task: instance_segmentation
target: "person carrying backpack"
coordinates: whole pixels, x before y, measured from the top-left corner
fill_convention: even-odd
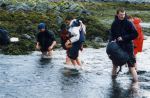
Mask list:
[[[135,28],[131,22],[127,20],[126,16],[126,12],[125,12],[124,8],[119,8],[118,10],[117,8],[115,20],[113,22],[111,28],[111,32],[110,36],[111,36],[110,42],[116,42],[119,47],[128,54],[129,58],[129,60],[127,62],[128,66],[133,78],[133,81],[136,82],[138,81],[137,73],[135,69],[135,61],[136,63],[135,57],[133,53],[133,45],[132,40],[133,40],[138,37],[138,34]],[[117,68],[118,66],[113,63],[112,76],[116,76],[117,74]]]
[[[45,23],[40,23],[38,26],[39,33],[37,35],[37,39],[36,48],[41,50],[42,54],[45,55],[46,53],[47,56],[51,56],[52,54],[53,49],[56,44],[55,34],[49,31],[48,30]]]
[[[81,63],[78,57],[79,55],[79,50],[81,49],[83,41],[84,41],[84,35],[82,36],[83,31],[82,24],[80,20],[74,19],[72,17],[68,16],[69,17],[66,17],[65,21],[68,25],[69,27],[68,32],[69,30],[70,36],[71,36],[69,40],[67,40],[66,44],[65,42],[66,47],[71,44],[72,46],[69,50],[68,55],[71,60],[72,64],[75,66],[79,65],[81,68]],[[82,32],[81,31],[82,29]]]

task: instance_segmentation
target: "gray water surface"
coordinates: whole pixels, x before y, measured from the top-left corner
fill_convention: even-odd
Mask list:
[[[53,58],[50,60],[43,60],[40,56],[40,52],[34,52],[33,54],[29,55],[18,56],[0,55],[0,98],[150,98],[150,60],[149,62],[150,57],[149,52],[150,54],[150,39],[148,36],[146,41],[145,39],[143,53],[137,55],[139,81],[139,83],[137,84],[132,83],[132,78],[128,72],[128,68],[124,66],[122,72],[121,71],[115,81],[111,79],[111,73],[112,65],[105,52],[105,48],[97,49],[92,49],[90,48],[84,49],[84,51],[80,53],[80,57],[83,63],[84,67],[80,74],[76,75],[64,74],[63,70],[65,59],[65,50],[58,50],[54,51]]]

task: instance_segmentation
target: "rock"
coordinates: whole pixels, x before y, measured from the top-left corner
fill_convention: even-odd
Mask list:
[[[21,38],[31,40],[32,39],[31,36],[30,36],[27,34],[22,34]]]
[[[15,5],[8,5],[6,8],[7,10],[11,12],[15,10],[16,6],[15,8]]]
[[[97,42],[103,42],[103,39],[99,37],[95,37],[94,41]]]
[[[28,11],[32,10],[30,6],[28,4],[24,3],[19,3],[15,5],[9,5],[5,7],[10,11],[20,11],[18,10]]]
[[[78,7],[78,4],[70,4],[69,10],[73,11],[75,9]]]
[[[0,2],[0,7],[4,9],[6,9],[7,6],[8,5],[2,2]]]
[[[26,11],[30,11],[31,10],[30,6],[25,3],[21,3],[17,6],[16,7],[16,11],[21,10]]]
[[[48,3],[38,3],[35,7],[34,9],[37,11],[46,12],[48,8]]]
[[[62,18],[59,16],[57,16],[56,21],[57,24],[61,24],[63,22],[63,18]]]
[[[90,15],[91,15],[91,12],[87,10],[84,9],[80,11],[81,14]]]
[[[82,11],[83,7],[82,6],[76,3],[72,2],[64,2],[59,5],[60,7],[60,11],[63,12],[80,12],[81,9]]]

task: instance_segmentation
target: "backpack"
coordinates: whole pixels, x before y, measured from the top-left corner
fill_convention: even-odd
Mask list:
[[[80,35],[79,40],[79,42],[85,42],[85,35],[82,25],[79,31]],[[75,22],[74,20],[71,26],[72,27],[76,27],[80,26],[80,20],[77,19]]]
[[[120,66],[120,69],[118,72],[119,73],[119,71],[122,71],[121,70],[121,66],[125,64],[126,64],[129,59],[129,57],[128,53],[123,50],[116,42],[110,42],[107,44],[106,51],[106,52],[109,57],[112,61],[115,66]]]
[[[80,31],[79,29],[80,34],[79,41],[81,42],[85,42],[85,36],[83,28],[81,27]]]

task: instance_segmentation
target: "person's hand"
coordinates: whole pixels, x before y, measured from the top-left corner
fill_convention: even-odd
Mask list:
[[[72,44],[70,40],[66,40],[68,41],[65,43],[66,48],[68,48],[72,47]]]
[[[67,45],[71,44],[70,40],[67,40],[65,44],[65,46],[69,46]]]
[[[117,40],[118,41],[123,41],[122,37],[118,37]]]

